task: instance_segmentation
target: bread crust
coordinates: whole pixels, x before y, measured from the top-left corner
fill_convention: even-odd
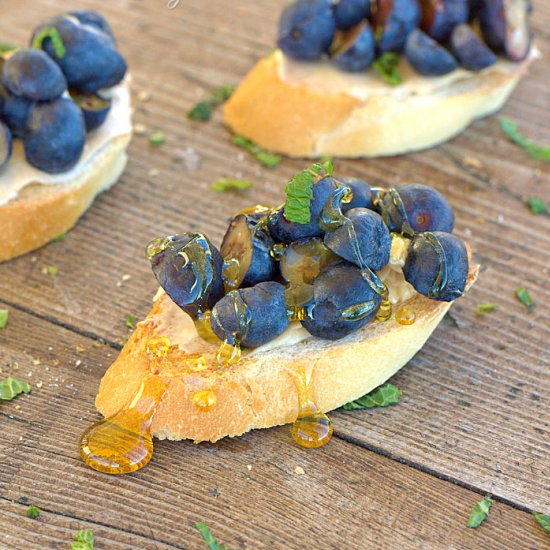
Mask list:
[[[401,154],[434,146],[459,134],[473,121],[500,109],[525,73],[534,56],[521,63],[509,73],[490,69],[453,82],[444,92],[434,89],[434,93],[417,95],[404,99],[397,94],[373,95],[363,99],[340,93],[331,94],[305,85],[291,85],[280,78],[276,52],[259,61],[247,75],[224,107],[224,122],[235,133],[244,135],[267,149],[294,157],[315,158],[324,155],[343,157],[371,157]]]
[[[153,364],[145,348],[152,339],[165,336],[179,348],[162,361],[159,375],[167,379],[168,389],[154,416],[151,428],[152,434],[161,439],[191,439],[197,442],[209,440],[213,442],[225,436],[238,436],[254,428],[262,428],[293,422],[298,416],[298,380],[305,375],[310,377],[309,390],[319,408],[325,412],[336,408],[367,393],[391,377],[419,351],[450,307],[452,303],[436,302],[417,294],[405,303],[416,313],[416,322],[409,326],[400,325],[393,318],[384,322],[374,322],[339,341],[329,341],[310,336],[296,344],[267,349],[261,347],[246,354],[233,366],[219,370],[214,359],[218,347],[197,337],[192,320],[170,300],[166,294],[162,294],[145,320],[140,322],[118,357],[103,377],[96,400],[97,409],[106,417],[112,416],[133,399],[145,377],[150,375]],[[207,412],[200,411],[192,402],[195,391],[212,389],[217,397],[216,405]],[[187,355],[201,353],[206,359],[207,368],[197,373],[184,363]],[[476,280],[479,266],[470,265],[468,288]]]

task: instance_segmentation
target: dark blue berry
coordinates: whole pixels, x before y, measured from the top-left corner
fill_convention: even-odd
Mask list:
[[[308,237],[314,237],[321,236],[325,233],[319,224],[321,213],[327,201],[331,199],[338,186],[337,181],[330,177],[326,177],[317,182],[313,187],[313,198],[310,204],[311,221],[306,224],[302,224],[288,221],[284,216],[284,209],[280,210],[270,217],[268,224],[269,230],[276,242],[288,243]]]
[[[422,15],[421,28],[430,36],[439,42],[444,42],[448,40],[455,26],[464,23],[468,21],[470,9],[469,0],[421,0],[422,10]]]
[[[80,108],[84,117],[87,132],[89,132],[101,126],[106,119],[111,108],[111,99],[102,96],[98,94],[90,94],[79,92],[75,90],[70,90],[70,94],[72,99]]]
[[[377,0],[377,4],[378,8],[376,12],[374,26],[377,36],[379,36],[378,47],[381,54],[387,51],[401,52],[403,48],[408,35],[419,25],[421,14],[420,6],[418,0]]]
[[[224,261],[224,277],[232,288],[253,286],[258,283],[271,280],[277,271],[276,263],[270,253],[271,248],[274,242],[265,225],[265,215],[262,217],[242,214],[237,216],[232,220],[223,240],[220,250]]]
[[[356,178],[347,177],[349,178],[341,178],[338,180],[350,187],[353,195],[352,200],[348,203],[342,203],[341,208],[342,212],[345,213],[354,208],[372,208],[373,204],[372,200],[371,187],[366,181]]]
[[[114,34],[109,24],[105,18],[97,12],[90,10],[76,10],[68,13],[68,14],[77,18],[82,24],[87,25],[93,26],[102,31],[109,36],[110,36],[113,41],[115,40]]]
[[[365,21],[365,23],[359,28],[349,31],[350,37],[345,37],[342,47],[338,49],[332,58],[332,62],[340,69],[349,72],[359,72],[368,69],[374,60],[376,53],[376,46],[374,34],[369,23]]]
[[[204,235],[197,233],[184,233],[182,234],[154,240],[147,247],[146,251],[156,278],[160,285],[177,305],[194,318],[212,307],[223,295],[222,268],[222,259],[219,252]]]
[[[283,12],[279,23],[278,46],[287,56],[299,60],[315,60],[320,58],[328,49],[332,42],[336,29],[335,23],[332,11],[332,0],[298,0],[285,8]]]
[[[85,126],[83,117],[79,108],[69,98],[61,98],[51,102],[37,103],[30,107],[24,139],[24,144],[26,159],[30,164],[43,171],[51,173],[57,173],[65,171],[73,167],[79,160],[85,144]]]
[[[343,337],[357,330],[371,321],[375,316],[381,304],[381,298],[362,275],[361,270],[354,265],[344,262],[332,264],[324,268],[314,282],[314,297],[308,308],[309,316],[301,323],[312,335],[326,339],[335,340]]]
[[[491,50],[467,24],[463,24],[456,27],[453,31],[450,42],[451,48],[454,54],[465,69],[473,71],[479,71],[497,63],[497,57]]]
[[[46,101],[59,98],[67,88],[67,82],[58,65],[42,50],[30,49],[20,49],[10,56],[3,66],[3,83],[9,92],[23,98],[36,101]]]
[[[211,316],[211,325],[214,332],[220,339],[232,342],[233,339],[245,347],[257,347],[266,343],[277,337],[288,327],[289,323],[284,297],[284,286],[276,282],[269,281],[257,284],[253,287],[231,291],[214,306]],[[244,304],[244,308],[240,304],[241,300]]]
[[[381,208],[383,218],[391,231],[407,233],[409,228],[416,232],[435,231],[451,232],[454,228],[454,211],[443,195],[435,189],[421,184],[408,184],[396,189],[391,189],[386,192],[382,201]]]
[[[3,114],[3,118],[10,129],[13,137],[23,138],[24,136],[30,109],[35,103],[35,102],[16,96],[12,94],[8,94],[4,101]]]
[[[345,223],[325,234],[324,241],[325,245],[336,254],[342,258],[361,267],[368,267],[372,270],[377,271],[383,268],[389,260],[391,245],[391,238],[390,233],[381,216],[372,210],[361,208],[356,208],[346,212],[346,217],[352,224]]]
[[[421,74],[427,76],[440,76],[451,72],[460,66],[457,61],[444,47],[440,45],[432,38],[419,29],[415,29],[407,38],[405,49],[405,54],[409,62],[414,69]]]
[[[3,169],[8,162],[11,157],[13,144],[12,140],[12,136],[10,131],[8,127],[4,122],[0,121],[0,170]]]
[[[413,238],[403,270],[405,279],[421,294],[437,301],[452,301],[460,297],[464,291],[468,274],[468,258],[466,246],[459,238],[448,233],[440,232],[419,233]]]
[[[371,4],[370,0],[339,0],[334,6],[333,10],[335,22],[338,29],[348,30],[370,16],[371,8]]]

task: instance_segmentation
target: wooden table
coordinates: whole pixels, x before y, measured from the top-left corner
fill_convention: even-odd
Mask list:
[[[550,539],[534,521],[529,511],[550,512],[550,283],[550,217],[532,215],[524,201],[531,194],[550,203],[550,165],[533,161],[504,137],[496,116],[476,123],[460,137],[430,151],[389,159],[336,162],[336,171],[385,185],[416,181],[435,186],[446,194],[457,212],[457,234],[469,240],[483,267],[481,278],[466,298],[458,302],[422,351],[392,381],[405,392],[398,406],[367,411],[331,413],[336,433],[329,446],[312,452],[294,446],[287,427],[257,431],[240,438],[196,446],[188,442],[157,442],[153,462],[136,474],[112,477],[91,471],[78,457],[76,442],[82,431],[99,417],[93,405],[100,378],[129,334],[124,322],[128,315],[145,316],[157,286],[143,253],[144,243],[156,236],[200,228],[218,243],[230,214],[249,203],[281,203],[284,183],[306,163],[285,159],[277,169],[267,171],[231,143],[217,113],[210,123],[190,123],[185,112],[216,85],[238,82],[250,67],[273,47],[281,1],[182,0],[176,9],[167,9],[165,0],[78,1],[78,6],[100,9],[112,23],[133,75],[135,122],[147,127],[147,134],[133,137],[128,168],[117,186],[100,197],[65,240],[0,266],[0,307],[10,310],[9,326],[0,332],[0,377],[14,376],[31,381],[32,394],[0,405],[0,548],[66,548],[77,529],[94,529],[97,548],[206,548],[192,522],[206,521],[220,541],[233,548],[548,548]],[[550,143],[550,3],[537,0],[533,23],[544,58],[535,64],[504,110],[531,138]],[[33,27],[66,3],[53,0],[20,0],[3,8],[0,26],[2,40],[25,44]],[[256,180],[256,185],[244,195],[213,193],[208,185],[223,175]],[[471,507],[489,492],[495,500],[488,520],[476,531],[465,527]],[[530,289],[537,307],[529,313],[513,294],[520,285]],[[157,128],[166,135],[164,146],[150,147],[147,135]],[[476,315],[477,304],[496,303],[497,311],[483,317]],[[39,520],[27,519],[25,512],[30,503],[43,509]],[[43,275],[43,266],[58,266],[58,276]],[[152,94],[147,102],[139,92]]]

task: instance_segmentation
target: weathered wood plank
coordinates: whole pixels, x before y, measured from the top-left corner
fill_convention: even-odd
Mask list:
[[[92,401],[103,367],[112,359],[113,350],[106,346],[97,347],[92,340],[21,312],[13,312],[8,327],[0,332],[0,346],[3,351],[1,377],[11,374],[32,381],[32,393],[0,405],[2,432],[0,440],[0,546],[19,549],[64,547],[78,529],[93,528],[98,548],[203,548],[192,521],[208,521],[219,540],[234,548],[342,548],[384,547],[389,548],[545,548],[546,536],[527,513],[496,502],[486,523],[474,532],[465,525],[471,507],[482,497],[473,492],[335,438],[327,447],[313,452],[294,446],[287,427],[259,431],[214,445],[182,442],[157,442],[155,456],[149,466],[132,475],[113,477],[91,471],[79,460],[75,442],[84,428],[97,417]],[[35,522],[25,517],[26,505],[33,504],[46,511]],[[304,474],[294,473],[297,466],[303,468]]]

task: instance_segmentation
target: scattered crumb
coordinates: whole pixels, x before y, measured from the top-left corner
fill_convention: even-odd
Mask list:
[[[138,123],[134,125],[134,129],[133,130],[136,135],[145,135],[147,132],[147,127],[143,124]]]
[[[86,349],[86,347],[84,345],[80,344],[76,344],[75,347],[77,353],[81,353],[85,351]]]
[[[497,217],[497,222],[500,224],[504,224],[504,216],[501,214],[500,213]]]
[[[146,102],[150,100],[151,98],[151,94],[150,92],[145,90],[142,90],[138,92],[137,96],[138,100],[142,102]]]
[[[126,282],[130,280],[131,279],[131,275],[127,274],[122,275],[122,278],[121,278],[123,282]]]
[[[16,406],[15,404],[15,409],[18,410],[22,409],[21,408],[21,407],[18,403]]]
[[[33,359],[32,361],[33,365],[35,365],[36,366],[41,364],[41,360],[39,359]]]
[[[51,346],[49,346],[48,349],[48,351],[53,351],[53,347]]]
[[[294,470],[294,474],[299,475],[303,475],[305,474],[305,470],[301,467],[300,466],[296,466]]]
[[[465,228],[464,231],[464,236],[467,238],[471,237],[472,233],[471,229],[467,228]]]
[[[483,168],[484,166],[482,162],[478,159],[477,158],[468,156],[463,159],[463,164],[467,166],[478,170]]]
[[[19,439],[19,441],[23,441],[23,436],[20,436]]]
[[[78,360],[75,362],[75,366],[78,367],[82,364],[82,360],[78,359],[80,360]]]
[[[252,466],[253,465],[249,464],[248,463],[247,468],[250,472],[252,470]]]
[[[148,173],[149,177],[153,177],[152,178],[156,177],[160,175],[160,171],[158,169],[152,168],[154,169],[150,169]]]
[[[40,389],[41,387],[42,389],[43,384],[43,383],[44,382],[40,381],[36,383],[36,387]]]
[[[181,151],[179,156],[180,156],[184,166],[186,170],[191,171],[195,171],[199,169],[201,165],[201,157],[193,147],[188,147]]]

